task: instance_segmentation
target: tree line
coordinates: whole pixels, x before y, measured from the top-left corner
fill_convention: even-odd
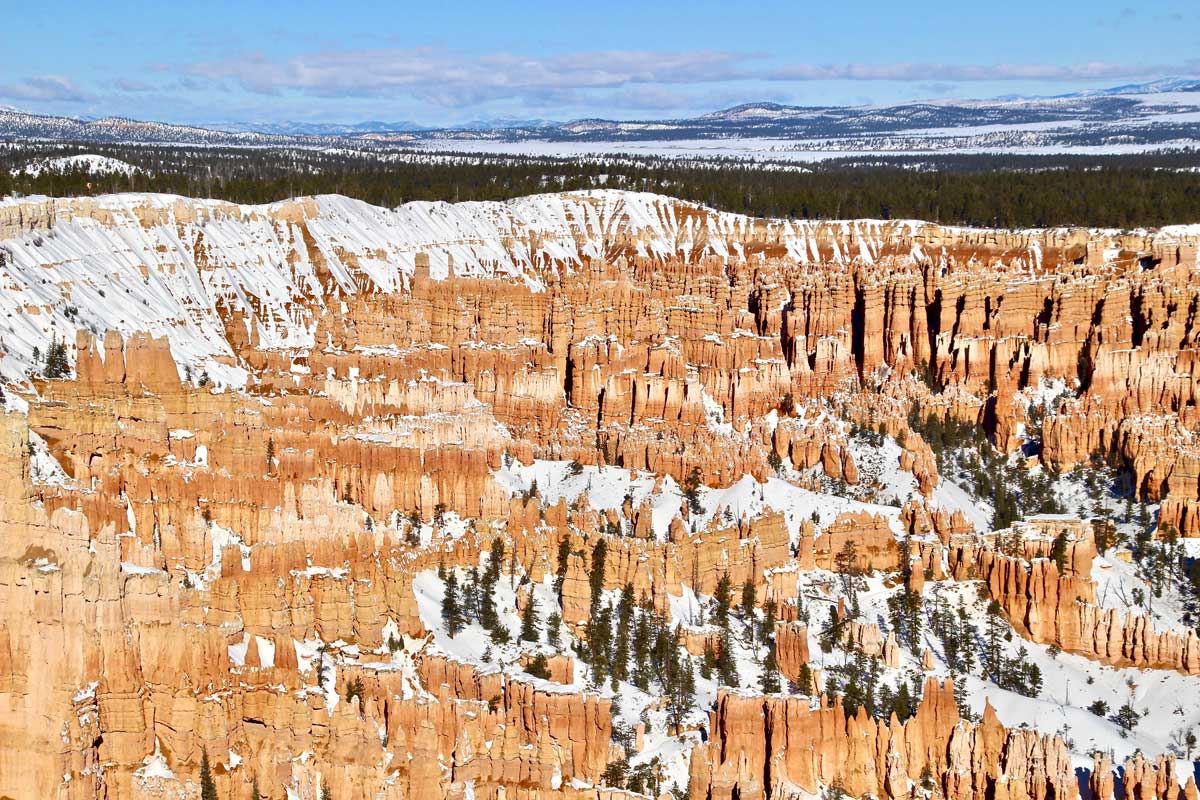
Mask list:
[[[687,160],[601,156],[568,159],[455,153],[313,151],[292,149],[240,149],[86,144],[82,145],[15,145],[0,153],[0,195],[29,194],[76,196],[125,191],[170,193],[260,204],[296,196],[337,193],[389,208],[413,200],[502,200],[536,193],[609,187],[661,193],[749,215],[803,219],[921,219],[935,222],[1008,228],[1083,225],[1127,228],[1200,221],[1200,154],[1193,151],[1126,156],[987,156],[859,157],[802,165],[729,159]],[[31,176],[21,170],[31,161],[83,152],[96,153],[126,161],[140,169],[130,174],[92,175],[82,169],[46,170]]]

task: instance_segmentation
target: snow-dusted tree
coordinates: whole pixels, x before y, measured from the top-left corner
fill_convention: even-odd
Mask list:
[[[46,378],[54,379],[66,377],[70,371],[70,365],[67,357],[66,344],[56,338],[52,342],[46,356],[46,361],[43,373]]]
[[[459,598],[459,591],[457,577],[455,570],[449,570],[445,579],[445,589],[441,606],[441,616],[448,633],[452,638],[463,628],[463,616]]]
[[[531,591],[528,600],[522,614],[521,622],[521,626],[519,638],[523,641],[530,642],[537,642],[540,637],[540,633],[538,619],[538,611],[536,594]]]

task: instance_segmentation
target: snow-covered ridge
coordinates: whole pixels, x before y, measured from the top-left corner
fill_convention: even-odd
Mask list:
[[[44,172],[71,172],[79,170],[95,175],[115,174],[130,175],[143,171],[138,167],[122,160],[95,154],[80,154],[76,155],[42,159],[29,162],[19,169],[14,170],[14,174],[24,174],[35,178]]]
[[[952,230],[913,221],[816,222],[754,219],[651,194],[601,190],[529,196],[505,202],[413,202],[391,210],[340,196],[323,196],[255,206],[154,194],[125,194],[73,199],[27,198],[0,200],[0,376],[15,381],[33,364],[34,347],[44,352],[55,337],[73,345],[77,329],[143,331],[168,338],[177,362],[211,370],[216,380],[237,385],[246,376],[214,359],[233,355],[222,324],[225,312],[244,312],[265,347],[310,347],[320,311],[332,300],[366,290],[396,292],[406,288],[420,254],[428,257],[431,277],[464,276],[507,279],[538,292],[551,268],[574,269],[588,260],[630,252],[649,257],[746,259],[746,243],[771,243],[797,261],[874,262],[886,246]],[[323,285],[319,270],[333,279]]]

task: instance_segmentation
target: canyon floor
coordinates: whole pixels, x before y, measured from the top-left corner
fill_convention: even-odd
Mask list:
[[[644,796],[722,800],[867,797],[972,800],[1195,800],[1200,728],[1200,319],[1200,224],[1147,230],[959,228],[906,220],[825,222],[747,218],[660,196],[612,190],[538,195],[502,203],[410,203],[390,210],[331,195],[258,206],[148,194],[0,200],[0,799],[166,798],[619,800]]]

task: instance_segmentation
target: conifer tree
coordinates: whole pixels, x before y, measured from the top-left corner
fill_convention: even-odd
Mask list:
[[[858,589],[861,582],[861,568],[857,551],[857,545],[853,539],[848,539],[842,550],[835,557],[835,566],[843,586],[843,590],[853,607],[857,607],[858,601]]]
[[[896,714],[897,719],[901,722],[907,721],[912,712],[912,698],[906,681],[900,681],[892,706],[891,711]]]
[[[984,667],[985,671],[992,681],[998,684],[1003,684],[1004,660],[1000,644],[1002,623],[1000,614],[1001,610],[997,601],[993,599],[988,603],[985,631],[986,646],[984,652]]]
[[[719,579],[714,592],[714,598],[716,605],[714,612],[714,622],[724,630],[728,630],[729,624],[729,614],[731,602],[731,582],[727,573],[723,573]]]
[[[1068,543],[1065,531],[1060,531],[1053,541],[1050,556],[1051,560],[1054,562],[1060,574],[1065,571]]]
[[[834,646],[840,643],[842,639],[842,634],[844,627],[844,620],[838,616],[836,605],[829,608],[829,620],[826,626],[822,630],[820,635],[819,642],[822,651],[826,653],[832,652]]]
[[[455,636],[463,628],[463,617],[458,595],[458,582],[455,570],[449,570],[445,582],[445,588],[441,608],[442,619],[450,636]]]
[[[757,605],[756,588],[752,579],[749,579],[743,584],[741,594],[741,608],[742,614],[748,618],[753,612]]]
[[[640,689],[644,691],[648,689],[653,671],[649,661],[652,647],[652,637],[649,610],[643,609],[637,616],[637,620],[632,638],[632,646],[634,666],[632,683]]]
[[[714,668],[715,669],[717,661],[716,651],[712,646],[710,642],[706,639],[704,643],[703,648],[700,670],[700,675],[706,680],[711,679]]]
[[[703,508],[700,498],[701,475],[699,467],[693,467],[684,482],[683,493],[688,505],[689,513],[693,516],[699,515],[703,512]]]
[[[550,673],[548,664],[548,660],[545,654],[539,652],[532,657],[524,670],[532,676],[546,680],[550,679]]]
[[[66,377],[71,370],[67,356],[65,343],[55,338],[46,354],[46,361],[43,373],[45,377],[53,379]]]
[[[738,687],[739,679],[731,634],[727,628],[722,630],[719,649],[716,655],[716,670],[722,685]]]
[[[632,584],[627,583],[623,588],[617,609],[617,619],[613,657],[613,677],[617,680],[626,680],[629,676],[628,666],[631,646],[631,627],[633,623],[634,600]]]
[[[762,663],[762,671],[760,682],[761,691],[765,694],[772,694],[780,692],[781,686],[775,652],[774,642],[768,642],[766,653]]]
[[[480,614],[480,577],[478,567],[474,566],[468,571],[466,582],[463,587],[461,604],[464,622],[478,621]]]
[[[606,604],[601,607],[599,612],[590,618],[587,625],[587,644],[589,656],[589,662],[592,668],[593,679],[599,686],[609,677],[611,669],[610,652],[612,633],[611,627],[612,611],[611,606]]]
[[[538,642],[540,634],[537,615],[538,615],[536,594],[531,591],[528,601],[522,614],[520,634],[520,640],[528,642]]]
[[[1131,702],[1126,702],[1116,713],[1114,719],[1121,728],[1121,733],[1123,738],[1136,727],[1141,717],[1133,706]]]
[[[561,647],[560,633],[561,621],[561,617],[557,611],[551,613],[547,620],[545,635],[546,643],[557,650]]]
[[[479,615],[480,624],[486,629],[493,633],[493,640],[500,641],[497,637],[501,637],[503,641],[507,641],[507,631],[501,631],[502,626],[495,606],[495,587],[499,578],[504,556],[504,541],[498,536],[493,542],[489,555],[488,563],[481,579],[479,600],[480,604]]]
[[[807,662],[801,664],[797,672],[797,678],[796,682],[799,686],[801,691],[805,694],[812,694],[813,690],[813,678],[811,670]]]
[[[200,769],[201,800],[218,800],[218,796],[216,787],[211,768],[209,757],[205,748],[202,752],[202,757]]]
[[[561,604],[563,586],[568,568],[570,555],[570,540],[569,536],[563,536],[558,543],[557,555],[556,574],[554,585],[554,591],[558,596]]]
[[[691,659],[685,653],[681,654],[679,646],[681,635],[678,625],[668,636],[672,646],[670,658],[665,661],[662,678],[663,692],[667,700],[668,724],[673,728],[677,729],[694,706],[695,676]]]
[[[761,622],[759,638],[764,641],[769,640],[773,640],[776,622],[776,612],[777,606],[774,600],[769,600],[763,604],[763,618]]]
[[[973,672],[975,665],[975,642],[976,630],[970,620],[964,601],[961,598],[957,612],[958,620],[957,634],[960,642],[961,662],[961,670],[965,675]]]
[[[1037,664],[1029,664],[1027,672],[1028,680],[1028,696],[1032,697],[1036,697],[1040,695],[1043,687],[1043,680],[1040,668]]]
[[[593,548],[589,575],[590,597],[590,607],[593,614],[599,603],[603,588],[607,549],[607,541],[601,536]]]

